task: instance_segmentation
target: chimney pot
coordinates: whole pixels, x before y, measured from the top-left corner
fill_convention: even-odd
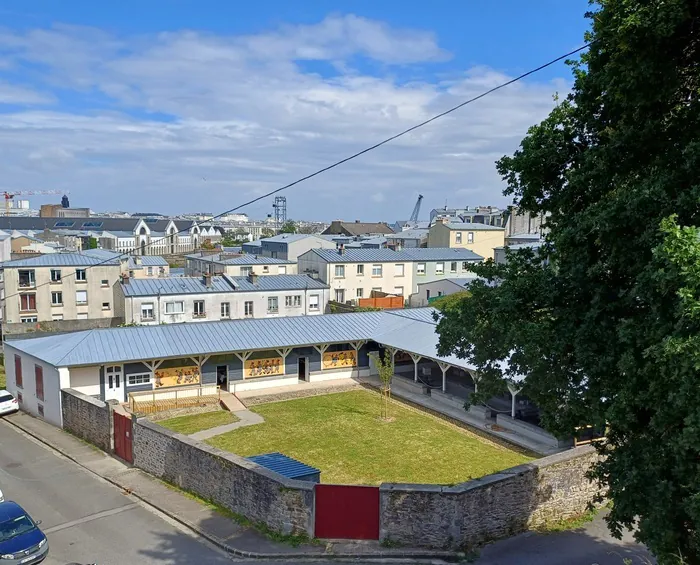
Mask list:
[[[252,271],[248,274],[248,279],[251,284],[255,284],[257,283],[258,275]]]
[[[205,273],[203,276],[203,281],[206,287],[211,287],[212,283],[212,275],[209,273]]]

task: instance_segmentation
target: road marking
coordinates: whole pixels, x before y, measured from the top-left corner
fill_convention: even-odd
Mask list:
[[[121,507],[92,514],[76,520],[68,522],[49,528],[41,530],[46,534],[48,534],[70,528],[74,526],[93,521],[105,517],[111,516],[140,506],[139,504],[133,503],[122,507]]]

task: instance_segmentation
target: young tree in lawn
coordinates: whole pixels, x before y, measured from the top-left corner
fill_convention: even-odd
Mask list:
[[[442,312],[438,326],[441,354],[453,353],[471,360],[481,373],[477,401],[505,388],[500,362],[508,357],[510,370],[527,376],[523,391],[541,407],[543,424],[554,433],[572,435],[581,424],[607,428],[606,440],[596,445],[606,456],[593,470],[594,477],[614,504],[606,520],[614,535],[636,525],[635,536],[654,552],[661,563],[700,563],[700,303],[700,252],[696,230],[700,220],[700,2],[696,0],[600,0],[591,15],[590,49],[572,64],[575,80],[571,94],[539,125],[532,127],[513,156],[500,159],[497,168],[508,186],[505,191],[523,211],[546,215],[546,242],[538,251],[522,250],[511,254],[504,266],[488,262],[474,268],[484,279],[470,284],[470,296]]]
[[[380,417],[385,420],[390,419],[390,410],[391,384],[394,374],[394,363],[392,354],[389,350],[385,350],[382,358],[377,352],[374,356],[380,382],[381,408]]]

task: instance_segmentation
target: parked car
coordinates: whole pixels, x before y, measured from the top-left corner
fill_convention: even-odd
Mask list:
[[[49,550],[47,538],[38,526],[41,522],[35,522],[21,506],[11,501],[0,502],[0,562],[4,565],[34,565],[43,561],[47,555]]]
[[[18,411],[19,405],[17,399],[13,397],[11,393],[6,390],[2,389],[0,392],[0,415],[2,415]]]
[[[4,496],[1,490],[0,491],[0,503],[4,502]]]

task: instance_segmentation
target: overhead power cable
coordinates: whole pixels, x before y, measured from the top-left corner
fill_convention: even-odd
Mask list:
[[[468,105],[557,63],[571,56],[588,48],[592,43],[587,43],[579,47],[483,92],[421,122],[366,148],[285,185],[243,203],[214,216],[208,221],[212,221],[260,201],[315,177],[374,150],[452,113]],[[122,253],[114,257],[86,267],[86,269],[100,266],[109,263],[122,256],[138,255],[136,246],[133,251]],[[190,227],[164,236],[166,238],[189,232]],[[5,300],[21,294],[21,291],[5,297]],[[32,289],[33,290],[51,283],[43,283]],[[150,248],[153,242],[149,242],[145,247]]]

